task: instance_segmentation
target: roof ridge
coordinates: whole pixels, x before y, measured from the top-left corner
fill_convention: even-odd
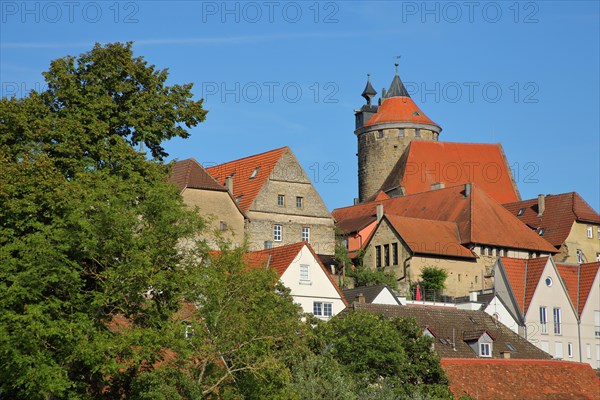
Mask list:
[[[273,153],[280,150],[289,149],[289,146],[285,146],[278,148],[251,155],[247,156],[238,159],[227,161],[210,167],[208,168],[213,168],[218,167],[223,165],[237,162],[249,159],[250,158],[261,156],[269,153]]]

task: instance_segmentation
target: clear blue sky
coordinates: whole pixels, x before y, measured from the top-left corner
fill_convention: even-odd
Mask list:
[[[600,106],[599,1],[580,2],[418,2],[406,1],[360,2],[340,1],[322,2],[120,1],[30,2],[0,1],[0,77],[3,97],[43,87],[41,72],[48,69],[50,59],[87,52],[95,42],[135,41],[134,51],[159,68],[170,68],[169,83],[194,83],[194,95],[206,98],[205,107],[209,112],[206,122],[193,129],[191,139],[170,141],[166,146],[171,158],[194,158],[203,163],[219,163],[287,145],[293,150],[330,209],[350,204],[357,193],[357,165],[353,110],[365,103],[361,96],[368,72],[377,91],[391,83],[396,56],[401,55],[399,73],[421,109],[444,129],[439,140],[463,142],[502,143],[513,170],[523,199],[545,194],[578,191],[596,210],[600,209]]]

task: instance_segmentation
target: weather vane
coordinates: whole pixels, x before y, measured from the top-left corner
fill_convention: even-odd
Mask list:
[[[401,58],[401,56],[399,55],[395,57],[396,59],[396,61],[394,65],[395,65],[396,69],[396,74],[398,71],[399,62]]]

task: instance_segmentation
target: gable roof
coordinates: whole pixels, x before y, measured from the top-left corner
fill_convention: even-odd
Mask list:
[[[346,298],[351,300],[348,301],[352,301],[361,294],[364,295],[366,303],[372,303],[383,290],[388,290],[392,295],[396,301],[399,306],[400,303],[394,294],[392,290],[388,286],[384,284],[379,285],[367,286],[356,287],[351,289],[344,289],[343,293]]]
[[[584,399],[588,400],[597,399],[600,392],[600,381],[589,364],[555,360],[512,359],[470,359],[442,358],[441,364],[449,380],[450,389],[457,398],[465,394],[484,400],[492,399],[498,400],[519,398],[531,400],[546,399]]]
[[[308,242],[301,242],[277,247],[258,251],[250,252],[245,255],[244,260],[249,267],[260,268],[268,268],[274,270],[280,278],[281,278],[288,268],[299,255],[304,248],[308,249],[322,270],[336,290],[339,295],[346,306],[348,305],[344,295],[311,246]]]
[[[544,269],[550,257],[542,257],[530,259],[521,259],[505,257],[500,257],[500,261],[520,312],[525,316],[539,282]]]
[[[430,191],[433,184],[442,183],[447,187],[473,182],[495,200],[500,203],[505,203],[519,200],[520,196],[501,144],[487,144],[459,143],[415,140],[411,142],[397,162],[382,185],[381,190],[388,192],[395,188],[401,186],[406,194],[411,194]]]
[[[577,316],[580,317],[586,304],[599,270],[600,268],[600,262],[595,262],[578,265],[558,263],[556,265],[558,272],[566,287],[572,303],[577,312]]]
[[[457,225],[460,244],[470,244],[475,243],[510,248],[527,249],[552,253],[557,252],[553,246],[531,230],[475,184],[470,184],[470,195],[466,191],[467,185],[463,185],[378,201],[365,202],[360,204],[334,210],[332,214],[336,221],[336,226],[347,232],[360,225],[366,226],[371,222],[376,221],[376,208],[378,204],[382,204],[386,215],[392,215],[430,220],[453,222]]]
[[[227,177],[233,176],[233,196],[236,200],[241,210],[246,213],[250,208],[253,202],[260,191],[269,178],[275,166],[286,151],[290,151],[288,146],[250,156],[208,168],[206,170],[219,184],[224,185]]]
[[[472,251],[461,245],[458,228],[456,222],[441,221],[404,217],[393,215],[384,215],[384,218],[388,220],[393,227],[414,254],[424,254],[441,255],[455,257],[476,258]]]
[[[555,195],[546,195],[544,200],[545,208],[543,215],[538,216],[538,200],[537,198],[514,202],[502,205],[513,215],[533,229],[545,228],[543,235],[544,238],[556,247],[560,247],[565,241],[568,236],[575,221],[587,222],[600,224],[600,216],[577,192],[571,192]],[[523,214],[519,216],[518,213],[523,208]]]
[[[416,305],[398,306],[389,305],[367,304],[354,302],[351,307],[354,311],[365,311],[380,314],[388,318],[397,317],[405,317],[414,318],[418,324],[424,328],[431,328],[435,333],[435,349],[441,357],[456,358],[479,358],[463,337],[472,338],[471,332],[482,333],[486,331],[493,339],[492,358],[503,358],[502,352],[512,351],[507,344],[511,345],[516,351],[511,353],[511,358],[550,359],[551,356],[538,348],[483,311],[463,310],[452,307],[440,307]],[[351,312],[349,308],[343,312]]]
[[[180,192],[187,188],[223,191],[228,191],[223,185],[220,185],[193,157],[185,160],[178,161],[173,164],[171,173],[169,177],[169,181],[177,185]]]

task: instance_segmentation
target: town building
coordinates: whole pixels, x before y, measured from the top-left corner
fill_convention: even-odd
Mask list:
[[[246,216],[224,186],[220,184],[195,160],[191,158],[173,163],[169,180],[177,186],[185,204],[190,208],[197,208],[208,224],[200,239],[206,240],[210,247],[214,249],[218,248],[217,238],[240,245],[244,242],[244,231]]]
[[[600,260],[600,216],[577,192],[572,192],[555,195],[546,195],[540,194],[537,198],[504,204],[505,208],[538,234],[554,245],[559,252],[553,256],[556,262],[577,263],[587,263]]]
[[[327,320],[334,316],[346,308],[347,304],[345,297],[335,281],[322,263],[310,244],[306,242],[297,243],[249,253],[245,257],[246,263],[253,267],[258,268],[272,269],[276,272],[282,284],[290,289],[290,293],[295,303],[299,304],[305,313],[309,313],[320,319]]]
[[[498,256],[507,256],[526,259],[554,253],[556,249],[512,215],[477,185],[472,183],[392,198],[380,192],[376,200],[334,210],[333,215],[340,231],[346,234],[345,242],[351,256],[358,257],[359,250],[362,250],[362,260],[356,260],[369,268],[394,272],[400,284],[406,287],[409,283],[417,281],[424,267],[431,266],[447,269],[446,294],[452,296],[463,296],[474,290],[493,288],[492,270]]]
[[[250,250],[258,250],[305,241],[310,243],[318,254],[333,255],[335,246],[334,220],[323,201],[289,147],[280,148],[207,168],[207,172],[221,185],[228,189],[241,210],[248,218],[245,229]]]

